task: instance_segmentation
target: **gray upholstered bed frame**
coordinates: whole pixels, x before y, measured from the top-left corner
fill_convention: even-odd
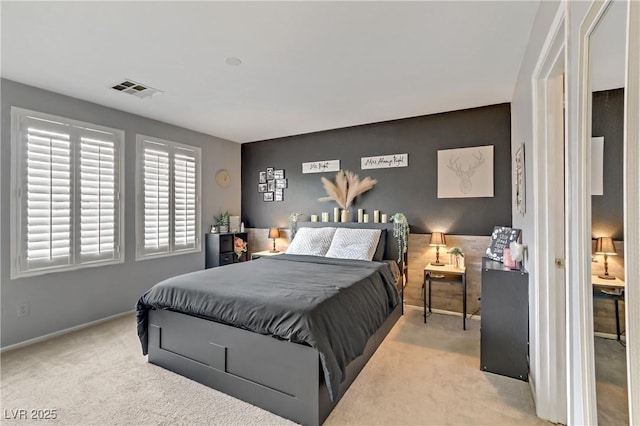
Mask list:
[[[181,313],[167,310],[150,310],[148,336],[149,336],[148,361],[296,422],[307,425],[318,425],[323,423],[337,403],[399,318],[403,308],[401,302],[368,342],[363,354],[349,364],[347,368],[347,377],[340,385],[339,397],[334,401],[330,400],[323,376],[318,352],[311,347],[279,340],[271,337]],[[324,223],[305,222],[298,225],[311,227],[332,226],[388,229],[385,258],[398,260],[398,245],[392,234],[392,224]],[[403,283],[401,278],[397,287],[402,292]]]

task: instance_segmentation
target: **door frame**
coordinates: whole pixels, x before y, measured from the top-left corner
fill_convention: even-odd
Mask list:
[[[624,148],[625,157],[624,184],[624,219],[625,259],[640,259],[640,55],[636,52],[640,51],[640,2],[629,0],[627,12],[627,49],[625,95],[625,123]],[[627,373],[629,412],[629,424],[640,424],[640,263],[627,261],[625,265],[625,282],[628,283],[625,292],[625,307],[630,306],[637,309],[625,309],[626,316],[627,354]]]
[[[588,232],[591,228],[591,204],[589,172],[591,162],[589,144],[591,133],[592,104],[590,71],[590,37],[612,0],[593,1],[580,27],[579,47],[580,51],[578,98],[578,135],[576,147],[576,160],[573,164],[577,171],[577,183],[572,192],[579,214],[574,217],[575,222],[572,229],[576,232],[570,243],[577,254],[569,270],[571,279],[575,281],[574,292],[579,304],[571,306],[569,326],[573,328],[574,336],[570,340],[571,362],[578,363],[581,370],[571,368],[569,379],[571,400],[569,407],[569,423],[597,424],[597,409],[595,397],[595,377],[593,341],[593,309],[590,276],[591,236]],[[627,351],[627,387],[630,424],[640,424],[640,308],[640,264],[629,260],[640,258],[640,95],[640,55],[629,53],[640,51],[640,2],[627,1],[627,36],[624,113],[625,117],[624,146],[624,215],[625,263],[625,307],[636,307],[636,309],[625,309],[625,323]]]
[[[566,355],[565,351],[566,329],[565,284],[567,275],[558,286],[555,263],[556,257],[555,250],[549,248],[561,246],[566,253],[566,218],[559,221],[552,212],[557,202],[557,182],[564,182],[564,208],[566,214],[568,189],[565,174],[567,165],[564,153],[567,149],[567,114],[563,107],[564,100],[557,97],[563,93],[562,80],[567,68],[567,43],[566,4],[562,3],[558,9],[532,75],[533,113],[533,152],[534,244],[533,253],[535,277],[531,294],[531,360],[532,384],[537,416],[558,423],[566,423],[567,416]],[[565,230],[559,234],[554,231],[559,228]],[[558,145],[559,137],[563,142]]]

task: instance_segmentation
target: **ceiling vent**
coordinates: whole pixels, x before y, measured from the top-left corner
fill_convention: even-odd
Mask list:
[[[130,94],[139,98],[146,98],[151,97],[157,94],[163,93],[162,91],[155,89],[143,84],[134,81],[130,79],[126,79],[115,83],[110,86],[114,90],[124,93]]]

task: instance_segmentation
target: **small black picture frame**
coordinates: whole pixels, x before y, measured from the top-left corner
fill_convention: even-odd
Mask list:
[[[272,202],[274,199],[274,193],[272,192],[267,192],[263,193],[263,201],[266,202]]]
[[[274,193],[274,201],[284,201],[283,190],[284,189],[276,189]]]
[[[275,179],[275,188],[278,189],[285,189],[288,187],[288,183],[287,179]]]
[[[275,179],[274,178],[274,168],[272,167],[266,169],[266,177],[267,181]]]
[[[277,169],[279,170],[274,170],[274,179],[284,179],[285,175],[284,170],[282,169]]]
[[[276,187],[275,186],[275,181],[272,179],[267,181],[267,191],[271,192],[275,191]]]
[[[258,192],[261,193],[267,192],[267,184],[265,183],[259,183],[258,186]]]
[[[259,183],[266,183],[267,179],[266,176],[266,172],[264,171],[260,171],[259,174]]]

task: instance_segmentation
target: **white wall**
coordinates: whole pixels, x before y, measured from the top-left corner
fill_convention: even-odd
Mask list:
[[[534,69],[537,63],[556,14],[561,2],[541,2],[538,11],[519,73],[511,105],[512,141],[512,153],[515,153],[523,142],[525,146],[525,162],[526,212],[524,216],[517,211],[514,204],[512,214],[513,227],[522,229],[522,243],[528,246],[527,257],[525,265],[529,273],[529,307],[535,306],[536,288],[538,284],[538,276],[536,268],[535,249],[535,218],[533,213],[535,209],[533,195],[536,189],[533,174],[534,165],[533,161],[537,149],[536,142],[533,137],[533,101],[532,80]],[[540,313],[531,308],[529,313],[530,333],[530,374],[534,392],[534,398],[538,399],[536,384],[540,382],[540,376],[545,373],[539,368],[539,361],[536,356],[536,349],[538,345],[536,325]]]
[[[135,136],[139,133],[202,147],[202,201],[201,205],[202,231],[206,233],[212,222],[212,216],[228,209],[232,214],[240,214],[240,145],[229,141],[33,87],[1,79],[1,117],[0,172],[1,176],[0,225],[2,239],[0,243],[1,348],[71,327],[134,309],[136,302],[140,295],[157,282],[168,277],[200,269],[204,266],[204,252],[135,262],[135,175]],[[10,280],[10,231],[10,194],[11,158],[10,111],[12,105],[18,107],[125,130],[125,260],[123,264],[61,272],[14,280]],[[223,190],[215,184],[214,173],[222,167],[230,171],[231,185]],[[25,301],[30,303],[30,315],[17,318],[17,304]]]

